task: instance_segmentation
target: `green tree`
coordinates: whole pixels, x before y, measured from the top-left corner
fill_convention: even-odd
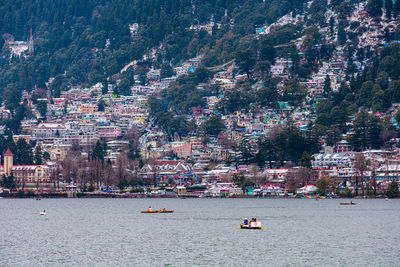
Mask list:
[[[4,174],[3,174],[1,183],[2,187],[12,190],[16,188],[17,186],[15,182],[14,176],[12,172],[7,178]]]
[[[37,105],[36,107],[39,112],[41,116],[41,117],[45,117],[47,113],[47,102],[45,101],[38,101]]]
[[[32,148],[23,138],[19,138],[16,145],[15,160],[15,164],[22,165],[32,165],[34,162],[34,158],[32,150]]]
[[[376,149],[380,148],[381,143],[380,134],[382,130],[382,127],[378,119],[373,115],[371,115],[364,111],[360,111],[362,112],[358,113],[353,123],[354,133],[351,138],[350,141],[353,146],[356,150],[364,149],[370,147]]]
[[[103,147],[100,141],[98,140],[96,143],[96,144],[91,156],[92,156],[93,159],[97,159],[102,161],[104,160],[105,150],[104,152]]]
[[[254,186],[254,183],[252,181],[245,177],[243,172],[238,172],[240,173],[235,173],[233,176],[233,182],[237,185],[242,188],[243,192],[244,191],[248,188]]]
[[[202,124],[202,128],[205,134],[213,135],[217,135],[226,128],[223,122],[219,117],[213,116]]]
[[[318,179],[316,183],[317,191],[319,195],[325,196],[330,192],[332,191],[332,182],[330,178],[328,177],[320,177],[322,178]]]
[[[165,78],[173,76],[175,74],[173,69],[169,63],[165,63],[161,66],[160,77],[161,78]]]
[[[34,156],[34,160],[36,165],[41,165],[42,163],[43,154],[42,153],[41,147],[38,145],[37,147],[36,145]]]
[[[371,17],[378,17],[382,16],[382,9],[383,1],[381,0],[369,0],[366,6],[366,10],[367,10]]]
[[[274,47],[270,40],[267,39],[262,42],[260,52],[260,56],[261,60],[266,60],[273,64],[275,63],[276,52]]]
[[[391,20],[393,8],[393,1],[391,0],[385,0],[384,4],[385,3],[386,16],[389,20],[390,18]]]
[[[106,104],[104,100],[102,99],[100,99],[97,104],[98,106],[98,111],[99,111],[103,112],[105,109]]]
[[[332,90],[331,89],[331,80],[329,76],[330,75],[326,75],[324,83],[324,96],[326,96],[326,97],[330,95],[328,94],[330,94]]]
[[[400,13],[400,1],[398,0],[396,0],[393,7],[393,14],[394,18],[398,18],[397,17]]]
[[[387,192],[386,193],[389,198],[395,198],[400,196],[398,185],[399,184],[395,181],[392,181],[389,186],[389,188]]]
[[[311,169],[312,165],[312,160],[314,160],[314,156],[313,158],[312,154],[309,153],[305,151],[302,154],[302,155],[300,159],[300,166]]]
[[[250,76],[254,69],[255,63],[256,62],[254,53],[249,49],[248,50],[236,52],[236,64],[238,65],[239,69],[242,73],[246,73],[248,79],[250,79]]]
[[[342,45],[346,43],[347,39],[347,35],[345,29],[344,22],[340,21],[342,22],[339,22],[337,37],[337,40],[340,45]]]
[[[104,79],[102,83],[102,93],[103,95],[108,93],[108,83],[107,79]]]

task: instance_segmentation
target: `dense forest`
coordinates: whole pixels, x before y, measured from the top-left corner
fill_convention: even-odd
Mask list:
[[[51,76],[55,78],[51,89],[55,96],[70,85],[93,84],[104,80],[119,72],[124,65],[133,60],[140,60],[154,48],[158,48],[156,62],[143,62],[145,68],[152,64],[159,66],[166,62],[174,64],[194,56],[200,52],[211,49],[216,53],[220,48],[224,50],[220,58],[213,59],[212,53],[207,61],[208,65],[232,58],[240,42],[240,37],[254,32],[255,26],[271,21],[293,9],[302,9],[302,1],[203,1],[197,0],[149,1],[137,0],[133,1],[123,0],[110,1],[100,0],[74,0],[60,1],[46,0],[16,1],[6,0],[0,8],[0,47],[3,47],[0,76],[0,87],[5,91],[20,91],[24,89],[30,90],[35,86],[43,89]],[[28,41],[31,27],[33,32],[35,52],[33,56],[28,58],[13,58],[10,62],[5,60],[8,50],[4,47],[5,39]],[[221,28],[215,27],[215,33],[211,36],[204,31],[196,32],[189,29],[191,25],[209,22],[211,19],[221,24]],[[132,40],[130,35],[129,24],[139,23],[138,39]],[[233,31],[230,30],[230,23],[233,23]]]

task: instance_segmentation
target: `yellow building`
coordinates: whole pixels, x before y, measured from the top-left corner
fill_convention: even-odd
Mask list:
[[[37,186],[38,184],[49,183],[50,179],[50,168],[46,165],[13,165],[13,153],[8,148],[4,155],[4,166],[0,166],[0,176],[4,175],[8,176],[12,173],[14,176],[15,181],[19,187],[24,188],[30,185],[33,186]]]

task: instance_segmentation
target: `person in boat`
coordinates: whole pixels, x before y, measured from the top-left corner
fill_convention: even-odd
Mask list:
[[[166,208],[163,208],[163,211],[166,211]]]
[[[244,225],[248,225],[248,219],[246,217],[244,220]]]
[[[350,201],[350,204],[354,204],[353,201]]]
[[[153,211],[151,206],[149,206],[148,211],[148,212],[152,212]]]

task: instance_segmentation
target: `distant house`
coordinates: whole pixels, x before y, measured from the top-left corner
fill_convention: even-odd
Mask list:
[[[181,184],[186,183],[192,181],[193,175],[192,171],[190,166],[183,161],[173,160],[158,160],[153,163],[150,163],[143,166],[139,173],[139,178],[155,181],[159,183],[167,183],[172,181],[177,184]]]
[[[61,136],[65,134],[66,134],[67,130],[66,126],[64,124],[60,123],[40,123],[40,124],[36,126],[33,130],[33,135],[36,139],[40,139],[52,137]]]

